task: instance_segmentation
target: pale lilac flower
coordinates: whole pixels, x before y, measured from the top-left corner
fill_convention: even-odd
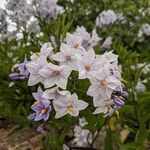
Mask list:
[[[74,135],[75,139],[74,137],[73,143],[77,146],[82,147],[88,146],[90,142],[91,144],[92,142],[92,134],[89,130],[85,129],[83,129],[79,126],[75,126],[74,131]]]
[[[111,47],[113,38],[110,36],[108,36],[103,43],[101,47],[105,49],[110,49]]]
[[[83,127],[88,124],[88,123],[84,117],[83,117],[79,119],[79,126],[82,127]]]
[[[32,95],[37,102],[41,101],[45,102],[49,102],[48,99],[43,97],[43,91],[41,87],[39,85],[37,92],[33,92]]]
[[[97,73],[96,72],[95,77],[91,78],[90,81],[92,84],[89,88],[87,92],[87,94],[93,97],[98,96],[99,96],[99,100],[100,99],[108,100],[111,99],[111,95],[114,89],[115,90],[120,84],[121,86],[121,82],[116,78],[105,73],[105,68],[104,68],[100,70],[99,69],[99,73]]]
[[[92,32],[92,35],[90,41],[90,46],[91,48],[97,45],[98,43],[102,38],[100,38],[96,32],[96,30],[95,28]]]
[[[31,110],[34,110],[36,114],[34,118],[34,121],[38,121],[44,119],[42,120],[47,121],[50,115],[51,107],[52,106],[48,103],[47,103],[40,101],[39,104],[35,105],[33,104],[31,108],[33,109]]]
[[[60,91],[58,87],[56,85],[56,87],[49,89],[45,90],[42,96],[43,97],[47,99],[54,100],[55,100],[62,99],[60,98],[67,96],[65,95],[69,93],[69,91]]]
[[[39,74],[39,72],[46,64],[47,66],[47,62],[45,58],[46,57],[41,57],[35,61],[32,61],[26,64],[26,66],[30,74],[28,82],[28,86],[32,86],[38,83],[39,82],[43,83],[44,82],[44,78]]]
[[[105,10],[101,12],[96,19],[96,25],[100,27],[106,25],[111,25],[112,24],[117,20],[117,16],[113,10],[106,10],[108,11]]]
[[[27,78],[28,78],[29,74],[28,69],[27,71],[26,65],[28,62],[25,56],[24,62],[18,65],[19,73],[17,73],[15,72],[10,74],[9,77],[11,80],[23,80]]]
[[[60,14],[64,12],[64,11],[63,7],[57,5],[57,1],[59,0],[45,0],[39,1],[41,0],[36,0],[37,11],[38,11],[40,15],[43,19],[56,18],[58,14]]]
[[[79,115],[79,111],[82,110],[84,110],[88,105],[88,103],[81,100],[78,100],[78,98],[77,94],[74,93],[73,95],[69,94],[67,94],[65,98],[55,101],[53,101],[53,105],[56,112],[55,118],[57,119],[62,117],[66,115],[66,114],[70,114],[70,115],[75,117]]]
[[[41,48],[40,52],[38,52],[32,53],[31,58],[31,60],[35,61],[41,57],[45,57],[45,60],[48,56],[50,59],[53,54],[53,48],[50,42],[48,42],[44,44]]]
[[[82,47],[87,51],[93,47],[93,46],[97,45],[97,44],[101,39],[97,34],[95,28],[92,32],[91,35],[86,31],[85,27],[81,26],[82,27],[77,27],[76,32],[75,30],[74,35],[82,37]]]
[[[77,70],[76,62],[77,56],[75,55],[79,52],[75,49],[70,48],[68,45],[67,45],[63,43],[62,43],[60,48],[60,52],[58,52],[52,56],[52,59],[56,61],[60,62],[60,65],[66,65],[73,69],[73,70]]]
[[[72,47],[74,51],[75,48],[77,51],[77,53],[81,53],[81,55],[84,51],[83,47],[82,46],[82,36],[77,35],[68,33],[66,35],[66,39],[65,39],[67,44],[71,49]]]
[[[110,52],[106,52],[101,56],[104,57],[106,59],[115,67],[118,65],[118,55],[114,54],[113,55],[113,51],[108,51]]]
[[[117,17],[118,21],[119,21],[123,24],[125,24],[127,21],[126,17],[122,14],[124,13],[117,13]]]
[[[57,46],[56,41],[54,36],[50,36],[50,41],[51,41],[53,46],[56,48],[57,48]]]
[[[109,113],[110,111],[114,111],[112,107],[112,105],[115,103],[113,102],[115,101],[111,100],[106,101],[102,100],[97,107],[93,113],[94,114],[104,113],[105,114]]]
[[[71,71],[70,67],[64,65],[60,66],[55,65],[51,63],[50,63],[48,64],[44,67],[44,68],[40,70],[40,74],[43,78],[44,76],[44,84],[45,88],[48,88],[54,86],[55,84],[59,87],[63,89],[66,89],[68,78],[71,72]]]
[[[150,25],[147,23],[146,23],[142,25],[140,29],[142,31],[144,35],[149,36],[150,36]]]
[[[99,66],[95,58],[95,53],[93,49],[89,50],[89,51],[84,53],[82,58],[80,58],[82,59],[78,61],[79,79],[91,78],[94,73],[96,72],[99,67]]]

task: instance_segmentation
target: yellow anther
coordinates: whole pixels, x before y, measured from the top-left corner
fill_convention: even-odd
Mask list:
[[[117,116],[118,120],[120,118],[119,115],[119,114],[118,110],[115,110],[115,112]]]
[[[68,106],[68,110],[70,113],[74,110],[73,109],[72,105],[70,105]]]
[[[121,96],[117,96],[119,99],[124,100],[126,100]]]
[[[41,111],[41,115],[42,114],[46,113],[47,110],[46,109],[42,109]]]
[[[38,105],[39,103],[39,101],[36,101],[36,103],[35,101],[33,105]]]
[[[78,48],[79,46],[78,42],[77,44],[76,42],[74,45],[74,48]]]
[[[107,86],[108,82],[105,80],[101,80],[100,83],[102,86]]]
[[[126,83],[128,82],[122,78],[120,78],[120,81],[122,81]]]

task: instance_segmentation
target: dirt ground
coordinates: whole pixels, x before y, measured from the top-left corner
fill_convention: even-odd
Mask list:
[[[42,141],[43,135],[33,130],[29,129],[23,132],[22,132],[15,134],[10,134],[14,131],[13,130],[17,128],[18,126],[16,122],[9,122],[9,121],[4,119],[0,119],[0,150],[42,150]]]

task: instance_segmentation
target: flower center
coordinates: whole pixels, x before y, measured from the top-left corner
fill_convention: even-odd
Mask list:
[[[71,58],[68,54],[66,57],[67,62],[68,61],[72,59]]]
[[[92,70],[91,69],[91,65],[85,65],[85,69],[88,71]]]
[[[47,110],[46,109],[42,109],[41,112],[41,114],[43,114],[47,112]]]
[[[77,43],[76,44],[75,42],[74,47],[76,50],[79,46],[79,44]]]
[[[73,109],[72,105],[70,105],[68,106],[68,110],[70,113],[74,110]]]
[[[102,86],[107,86],[108,82],[105,80],[101,80],[100,83]]]
[[[54,70],[52,74],[52,76],[58,76],[60,73],[60,71],[58,70]]]
[[[110,110],[112,109],[112,106],[109,104],[104,107],[107,107],[109,111]]]

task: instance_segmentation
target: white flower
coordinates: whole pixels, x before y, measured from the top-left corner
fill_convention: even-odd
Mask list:
[[[79,126],[82,127],[83,127],[88,124],[88,123],[84,117],[83,117],[79,119]]]
[[[53,48],[50,42],[46,43],[41,47],[41,48],[40,52],[36,52],[31,55],[31,60],[36,60],[40,58],[41,57],[45,57],[46,59],[49,55],[49,58],[53,53]]]
[[[95,28],[92,32],[92,36],[90,40],[90,44],[91,42],[90,46],[91,48],[97,45],[97,43],[103,38],[100,38],[97,34]]]
[[[57,119],[62,117],[66,115],[66,114],[70,114],[70,115],[75,117],[79,115],[79,111],[82,110],[84,110],[88,105],[89,104],[81,100],[78,100],[78,98],[77,94],[74,93],[73,95],[69,94],[67,94],[65,98],[55,101],[53,101],[53,104],[55,111],[56,109],[56,113],[55,118]]]
[[[103,69],[99,70],[99,73],[97,73],[96,72],[95,77],[91,78],[90,80],[92,84],[89,88],[87,92],[87,94],[93,97],[98,96],[99,96],[99,100],[100,99],[108,100],[111,99],[111,95],[113,91],[114,90],[119,86],[121,85],[121,82],[116,78],[107,74],[105,71],[105,68],[101,68]]]
[[[110,101],[101,101],[94,112],[92,113],[95,114],[104,113],[105,114],[110,113],[108,112],[113,111],[113,108],[111,107],[113,104],[114,103],[113,100],[108,100]]]
[[[144,35],[149,36],[150,36],[150,25],[148,23],[144,23],[146,24],[143,24],[140,30],[142,31]]]
[[[70,92],[68,91],[60,91],[58,87],[56,85],[56,87],[49,89],[45,90],[42,96],[43,98],[55,100],[61,99],[63,97],[68,93]]]
[[[95,53],[93,49],[89,50],[89,51],[84,53],[82,58],[80,58],[82,59],[78,61],[79,78],[80,79],[91,78],[95,71],[96,72],[98,68],[98,66],[97,62],[95,58]]]
[[[48,64],[44,67],[44,68],[40,70],[40,75],[44,77],[45,81],[44,79],[44,87],[47,88],[54,86],[55,84],[59,87],[63,89],[66,89],[68,78],[71,72],[71,71],[70,67],[64,65],[60,66],[55,65],[51,63],[50,63]]]
[[[75,126],[74,131],[75,133],[74,134],[75,140],[74,138],[73,143],[75,143],[75,145],[80,147],[84,146],[84,147],[89,145],[89,143],[92,143],[92,134],[89,130],[85,129],[83,129],[79,126]]]
[[[76,56],[77,58],[76,54],[79,53],[74,49],[72,49],[67,45],[63,43],[62,43],[60,48],[60,52],[58,52],[52,56],[52,59],[56,61],[60,62],[60,65],[66,65],[73,69],[74,70],[78,69],[77,68],[76,63]]]
[[[114,52],[113,51],[107,52],[106,52],[101,56],[108,60],[111,65],[113,68],[110,69],[118,69],[119,68],[118,65],[118,55],[112,53]]]
[[[43,83],[44,79],[39,73],[40,70],[46,65],[47,65],[47,61],[46,61],[45,57],[41,57],[35,61],[32,61],[26,64],[27,69],[30,74],[28,82],[28,86],[32,86],[38,83],[39,82]]]
[[[143,81],[140,79],[139,79],[135,88],[136,91],[139,92],[144,92],[146,89],[146,87],[144,83],[145,83],[143,79]]]
[[[106,49],[110,49],[112,44],[112,39],[114,39],[110,36],[108,36],[103,43],[101,47]]]
[[[68,46],[77,50],[78,50],[81,54],[83,50],[82,44],[81,46],[82,42],[82,36],[77,35],[68,33],[66,35],[66,42]]]

